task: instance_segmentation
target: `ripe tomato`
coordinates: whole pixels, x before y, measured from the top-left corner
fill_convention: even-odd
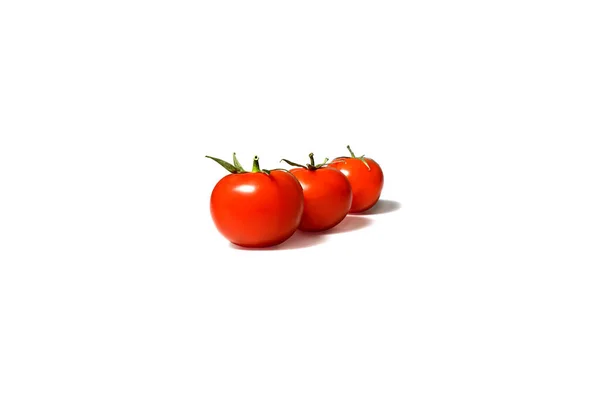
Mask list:
[[[234,154],[234,166],[222,160],[207,156],[226,168],[231,174],[224,177],[215,185],[210,198],[210,210],[213,221],[218,231],[231,242],[242,247],[267,247],[279,244],[291,237],[297,229],[301,220],[303,209],[303,191],[298,181],[290,172],[279,170],[268,171],[259,169],[258,157],[254,157],[254,162],[252,172],[244,171]]]
[[[350,213],[357,213],[368,210],[376,204],[379,199],[383,187],[384,179],[383,173],[381,168],[373,159],[364,157],[364,155],[360,157],[356,157],[348,145],[347,147],[351,155],[350,157],[339,157],[333,160],[329,165],[334,168],[339,169],[348,179],[352,188],[352,204],[350,209]]]
[[[300,183],[303,189],[304,197],[304,209],[299,229],[305,231],[321,231],[329,229],[340,223],[349,212],[352,199],[352,191],[350,183],[343,173],[336,169],[325,167],[326,158],[324,164],[314,165],[313,152],[309,156],[311,162],[305,166],[286,160],[281,160],[298,167],[290,170]]]

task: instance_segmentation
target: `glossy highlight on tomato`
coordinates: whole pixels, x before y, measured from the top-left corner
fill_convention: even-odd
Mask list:
[[[284,159],[288,164],[299,167],[289,170],[300,182],[303,189],[304,197],[304,209],[299,229],[303,231],[324,231],[332,228],[341,222],[349,212],[352,200],[352,191],[350,183],[344,174],[337,169],[326,167],[327,159],[321,164],[315,165],[313,152],[309,155],[310,163],[305,166]]]
[[[359,213],[368,210],[376,204],[380,197],[384,182],[384,177],[383,172],[379,164],[372,159],[364,156],[356,157],[350,146],[346,146],[352,156],[348,157],[338,157],[331,162],[330,166],[339,170],[348,178],[352,188],[352,204],[350,209],[350,213]]]
[[[218,231],[233,244],[244,247],[257,248],[274,246],[284,242],[294,234],[300,224],[304,203],[302,187],[298,181],[291,173],[281,170],[261,170],[258,163],[258,157],[254,158],[253,168],[251,172],[244,171],[234,154],[234,166],[222,160],[207,156],[216,161],[231,173],[220,180],[215,186],[211,194],[210,203],[211,216]]]

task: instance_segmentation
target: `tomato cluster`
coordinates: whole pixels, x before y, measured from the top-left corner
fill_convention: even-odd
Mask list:
[[[364,156],[356,157],[348,145],[350,157],[338,157],[329,163],[327,158],[323,163],[315,165],[313,153],[309,155],[310,162],[303,165],[284,159],[283,161],[294,167],[288,171],[283,169],[266,170],[260,168],[257,155],[255,156],[251,172],[243,169],[234,152],[232,164],[217,158],[205,156],[217,162],[231,173],[217,183],[212,192],[210,202],[210,213],[217,229],[231,243],[244,247],[269,247],[282,243],[293,235],[296,230],[315,232],[328,230],[339,224],[349,213],[360,213],[373,207],[379,199],[384,181],[382,169],[373,159]]]

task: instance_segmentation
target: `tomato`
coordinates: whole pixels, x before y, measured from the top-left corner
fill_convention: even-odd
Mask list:
[[[351,155],[350,157],[338,157],[332,161],[329,166],[338,169],[348,178],[352,188],[352,204],[350,209],[350,213],[357,213],[368,210],[376,204],[380,197],[384,182],[384,178],[382,170],[378,163],[370,158],[365,158],[364,155],[360,157],[356,157],[348,145],[347,147]]]
[[[309,156],[311,163],[305,166],[285,160],[288,164],[299,167],[289,170],[300,182],[303,189],[304,197],[304,209],[299,229],[305,231],[323,231],[332,228],[341,222],[349,212],[352,200],[352,190],[349,181],[342,172],[334,168],[324,167],[325,163],[314,166],[313,152]]]
[[[228,240],[232,243],[243,247],[265,247],[274,246],[283,242],[292,236],[300,224],[304,204],[302,187],[298,181],[291,173],[281,170],[261,170],[258,164],[258,157],[254,157],[254,162],[252,172],[247,172],[243,170],[234,153],[234,166],[222,160],[207,156],[216,161],[232,173],[224,177],[215,185],[210,198],[210,210],[213,221],[218,231]]]

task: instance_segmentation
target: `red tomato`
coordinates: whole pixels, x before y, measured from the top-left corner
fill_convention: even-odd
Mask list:
[[[310,156],[311,163],[304,166],[284,160],[290,164],[300,167],[289,171],[298,179],[303,189],[304,197],[304,209],[299,229],[305,231],[322,231],[332,228],[341,222],[349,212],[352,199],[352,191],[350,183],[343,173],[333,168],[323,167],[326,162],[315,166],[312,152]]]
[[[218,231],[227,239],[234,244],[245,247],[267,247],[279,244],[291,237],[297,229],[301,220],[303,209],[303,192],[298,180],[290,173],[286,171],[276,170],[271,171],[261,170],[258,165],[258,157],[254,157],[254,164],[252,172],[245,172],[234,155],[234,165],[208,156],[233,173],[222,178],[215,186],[212,192],[210,202],[210,210],[212,218]]]
[[[357,213],[368,210],[376,204],[379,199],[383,187],[384,179],[382,169],[372,158],[356,157],[348,145],[347,147],[351,154],[351,157],[339,157],[333,160],[330,166],[340,170],[348,179],[352,188],[352,204],[350,209],[350,213]]]

